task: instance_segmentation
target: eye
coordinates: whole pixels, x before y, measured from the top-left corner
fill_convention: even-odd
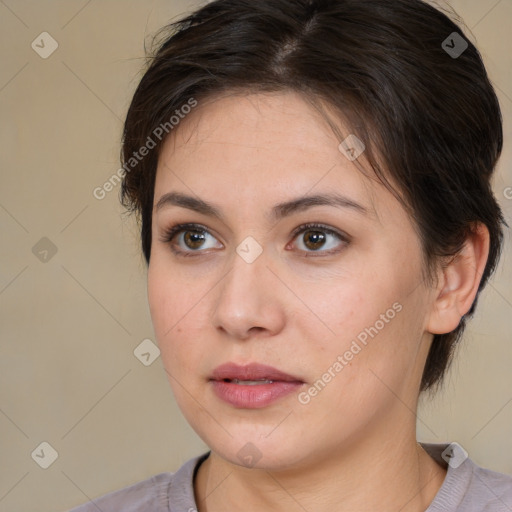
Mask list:
[[[205,227],[198,224],[178,224],[165,231],[160,241],[171,245],[171,250],[176,254],[187,256],[195,256],[194,252],[196,253],[200,252],[199,249],[209,249],[214,247],[211,245],[205,245],[205,241],[208,240],[208,237],[214,238]],[[175,243],[172,243],[175,238],[178,238],[178,249],[174,248]]]
[[[303,225],[296,229],[293,234],[296,239],[298,235],[302,235],[299,239],[300,250],[307,252],[319,252],[323,254],[331,254],[337,252],[345,245],[349,244],[349,237],[346,235],[321,224],[313,223]],[[333,238],[338,239],[338,243],[332,243]],[[337,245],[341,245],[342,247],[337,249]],[[329,238],[331,238],[331,243],[329,243]]]
[[[182,256],[194,256],[199,255],[202,251],[199,249],[207,249],[216,248],[214,243],[207,244],[208,238],[215,239],[204,226],[197,224],[179,224],[172,226],[164,232],[159,241],[170,244],[172,251],[176,254]],[[311,223],[298,227],[292,234],[294,240],[300,235],[304,235],[298,239],[303,248],[299,248],[301,252],[310,253],[331,254],[339,251],[351,241],[348,236],[321,224]],[[338,243],[332,243],[333,238],[338,240]],[[178,239],[177,243],[173,241],[176,237]],[[341,245],[341,248],[336,248],[337,245]],[[331,237],[331,243],[328,242]]]

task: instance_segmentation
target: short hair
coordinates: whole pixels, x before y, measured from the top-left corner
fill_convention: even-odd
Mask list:
[[[152,136],[159,125],[170,133],[169,119],[192,98],[199,102],[223,94],[295,91],[314,105],[325,104],[366,146],[364,157],[380,181],[392,191],[409,213],[421,242],[427,278],[431,279],[439,262],[458,253],[478,222],[485,224],[490,232],[489,254],[473,304],[456,329],[449,333],[434,335],[421,380],[420,392],[437,390],[452,360],[455,347],[463,332],[467,318],[473,314],[479,294],[497,265],[502,247],[504,217],[492,191],[491,177],[502,150],[503,136],[500,106],[478,50],[447,15],[425,2],[418,0],[216,0],[165,27],[165,41],[159,43],[135,92],[125,120],[121,160],[126,165],[137,151],[151,140],[155,147],[123,176],[119,199],[129,213],[135,212],[141,231],[142,249],[147,265],[150,261],[152,213],[156,172],[160,150],[165,137]],[[345,135],[336,132],[341,143]]]

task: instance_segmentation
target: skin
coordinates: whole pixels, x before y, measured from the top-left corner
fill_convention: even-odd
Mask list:
[[[433,333],[450,332],[472,304],[488,251],[488,231],[480,226],[458,257],[438,273],[435,287],[423,281],[421,245],[413,224],[399,202],[380,184],[363,175],[354,163],[338,150],[338,141],[324,120],[299,94],[289,93],[232,95],[201,103],[169,136],[160,154],[155,186],[154,205],[166,192],[177,191],[212,203],[223,213],[223,220],[172,204],[154,211],[152,229],[153,242],[148,273],[148,296],[151,315],[165,370],[178,404],[188,422],[213,452],[199,469],[193,488],[199,512],[236,511],[242,502],[247,511],[425,511],[444,481],[446,473],[416,442],[416,415],[420,380]],[[229,360],[240,364],[257,362],[273,366],[306,382],[301,391],[309,389],[348,349],[359,333],[371,326],[397,302],[403,307],[307,405],[300,402],[295,392],[261,409],[239,409],[216,398],[209,381],[213,369]],[[368,213],[331,206],[315,206],[272,222],[266,215],[275,204],[302,196],[336,191],[365,207]],[[162,241],[166,229],[176,223],[199,223],[208,229],[203,243],[187,245],[183,231],[170,242]],[[308,222],[318,222],[349,236],[348,243],[320,230],[327,237],[324,244],[310,242],[318,227],[292,236],[294,229]],[[235,250],[248,235],[254,238],[264,251],[253,263],[246,263]],[[262,456],[254,466],[243,463],[236,453],[250,441]],[[191,257],[175,256],[170,246],[195,255]]]

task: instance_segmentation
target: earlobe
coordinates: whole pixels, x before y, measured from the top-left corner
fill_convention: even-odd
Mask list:
[[[446,334],[457,328],[463,315],[468,312],[475,299],[488,256],[489,250],[489,231],[483,223],[478,223],[473,226],[473,231],[468,237],[461,251],[446,265],[439,270],[439,283],[436,290],[426,330],[433,334]]]

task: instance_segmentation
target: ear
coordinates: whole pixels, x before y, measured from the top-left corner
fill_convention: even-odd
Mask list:
[[[438,275],[439,279],[426,329],[430,334],[446,334],[457,328],[463,315],[468,312],[475,298],[487,260],[489,251],[489,231],[483,223],[476,223],[473,228],[473,232],[468,237],[461,251],[446,265],[440,269]]]

